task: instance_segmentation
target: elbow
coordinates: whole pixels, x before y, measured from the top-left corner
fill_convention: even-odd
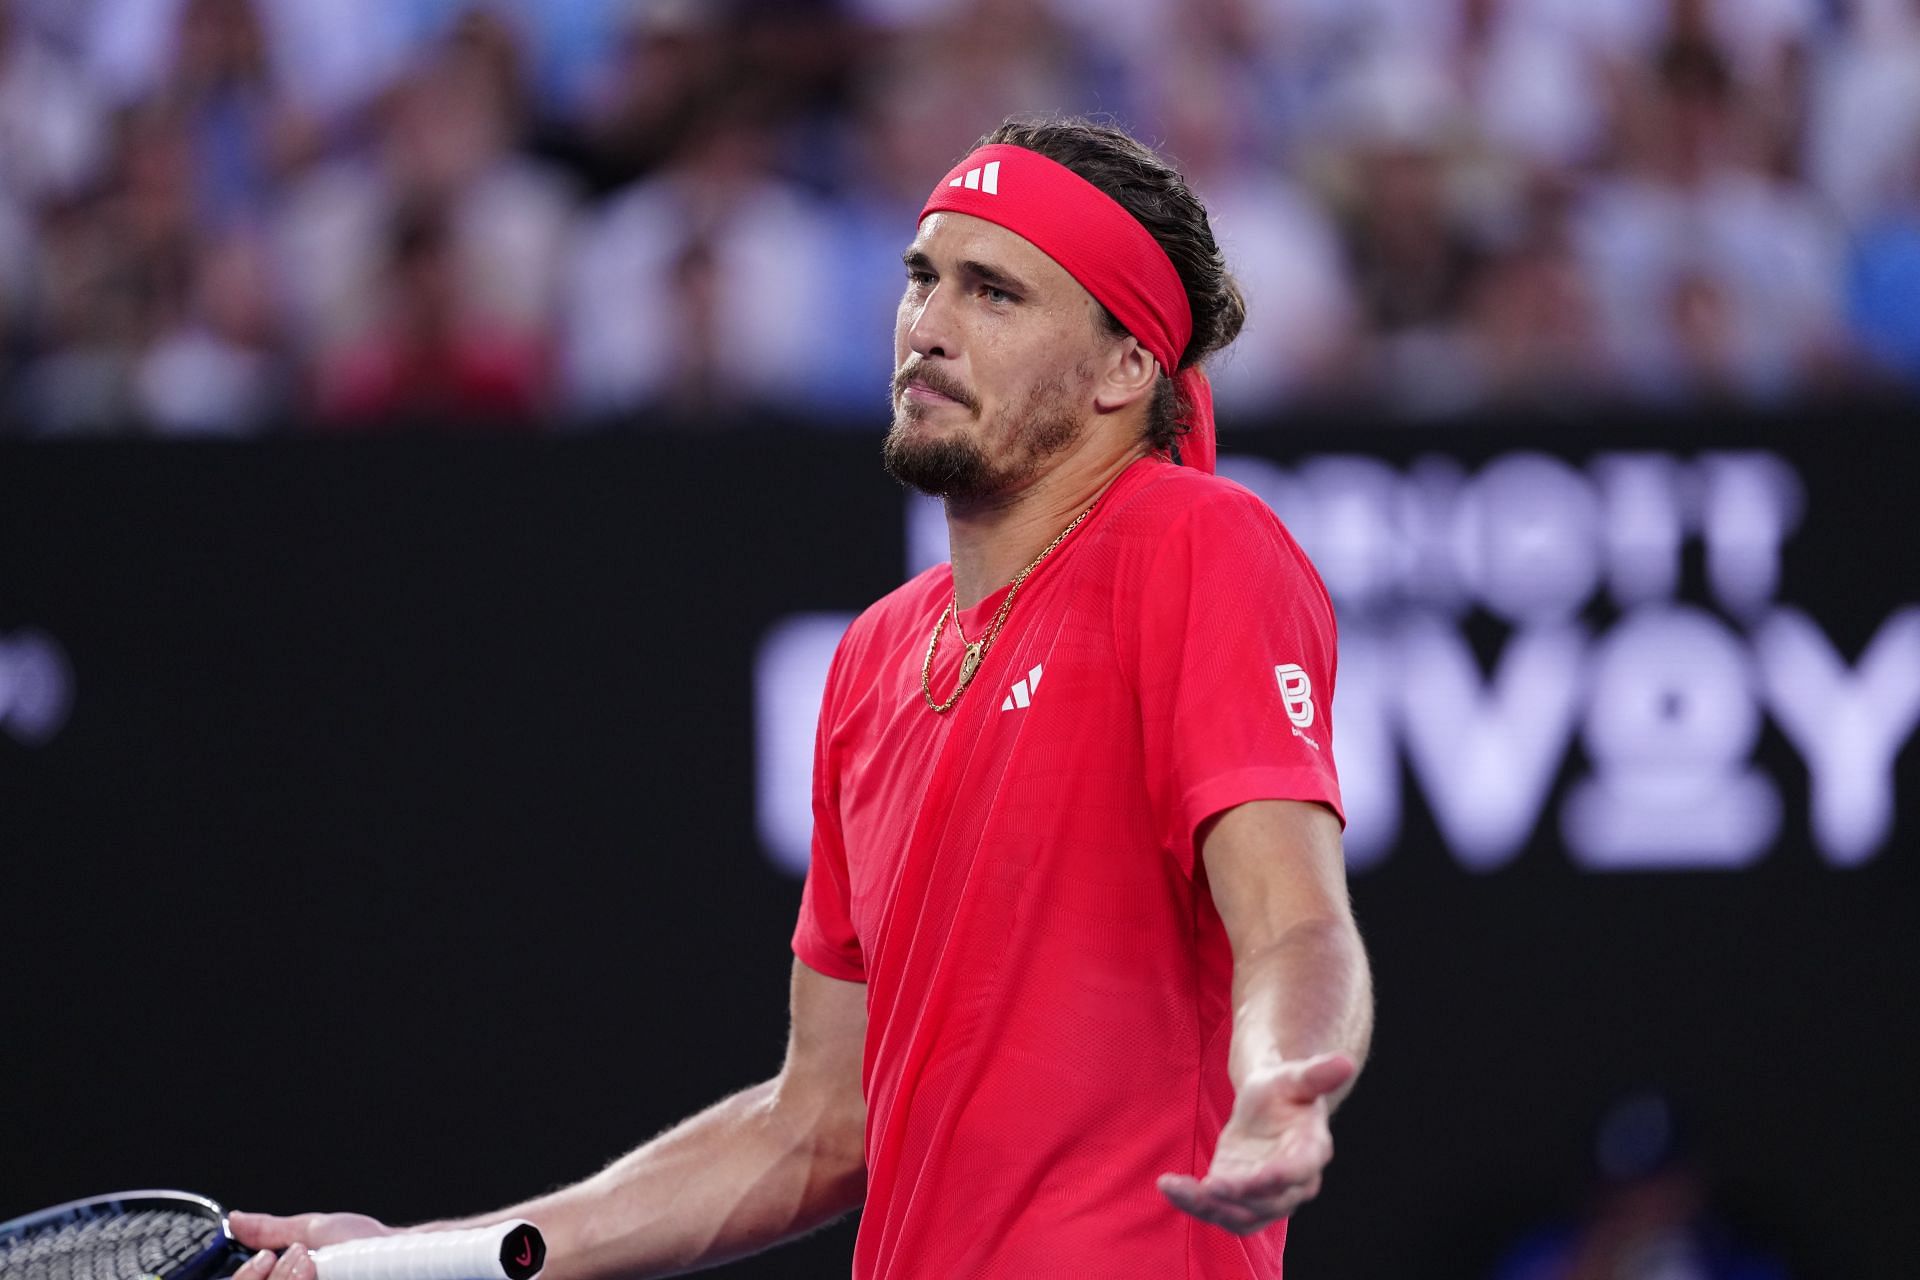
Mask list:
[[[832,1109],[817,1128],[814,1140],[815,1167],[833,1191],[833,1199],[849,1208],[858,1207],[865,1199],[867,1172],[865,1156],[865,1109],[863,1101],[859,1106],[841,1106]]]
[[[864,1203],[867,1184],[867,1171],[864,1148],[864,1114],[857,1117],[834,1114],[812,1132],[807,1145],[809,1200],[820,1208],[824,1217],[829,1218],[858,1209]]]
[[[821,1203],[831,1203],[843,1211],[859,1207],[864,1200],[866,1185],[865,1137],[866,1107],[859,1089],[789,1077],[778,1077],[766,1101],[767,1110],[793,1151],[806,1165],[808,1182]]]

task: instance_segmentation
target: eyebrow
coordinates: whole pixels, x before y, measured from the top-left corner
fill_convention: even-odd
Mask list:
[[[1022,296],[1032,293],[1032,286],[1020,278],[1002,269],[986,263],[970,259],[958,263],[961,273],[972,277],[991,287]],[[932,260],[923,252],[916,249],[908,249],[903,255],[903,262],[909,270],[933,270]]]

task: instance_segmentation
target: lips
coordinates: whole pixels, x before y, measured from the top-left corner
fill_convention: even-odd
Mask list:
[[[973,411],[975,406],[969,395],[955,380],[947,378],[940,370],[920,366],[902,381],[897,382],[899,393],[903,398],[925,404],[953,403]]]

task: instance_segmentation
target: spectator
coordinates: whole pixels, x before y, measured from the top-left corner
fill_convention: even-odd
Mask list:
[[[322,121],[336,121],[348,116],[405,67],[411,0],[270,0],[257,14],[272,77],[293,109]],[[168,68],[174,64],[179,40],[189,32],[180,17],[189,0],[92,0],[85,50],[90,77],[112,102],[130,105],[162,89]]]
[[[28,412],[39,431],[56,434],[121,430],[134,421],[133,369],[140,351],[153,334],[172,320],[185,303],[197,236],[191,188],[190,141],[180,116],[155,106],[126,115],[118,132],[116,170],[99,191],[50,207],[42,221],[40,268],[35,286],[44,311],[35,338],[39,349],[24,374]]]
[[[288,412],[292,375],[280,350],[264,247],[252,236],[236,232],[204,245],[196,255],[190,305],[149,344],[132,371],[136,413],[152,431],[166,435],[254,435],[272,426]]]
[[[1920,143],[1918,139],[1910,152],[1905,185],[1890,192],[1871,219],[1864,219],[1854,242],[1848,278],[1849,316],[1867,352],[1883,370],[1906,379],[1910,389],[1920,385]]]
[[[619,29],[611,56],[589,83],[574,159],[594,193],[602,195],[650,175],[668,159],[678,137],[740,87],[740,73],[734,63],[727,32],[716,13],[700,5],[658,4],[634,7],[631,18]]]
[[[1920,367],[1920,324],[1911,301],[1920,253],[1920,0],[1048,0],[812,0],[799,4],[669,0],[108,0],[0,0],[0,405],[42,430],[257,430],[281,409],[294,414],[426,295],[437,262],[456,329],[523,352],[556,353],[552,406],[577,417],[660,407],[705,418],[769,407],[820,423],[872,424],[888,361],[869,339],[890,324],[901,278],[896,253],[937,158],[954,156],[1009,109],[1107,108],[1164,142],[1206,194],[1253,307],[1242,356],[1213,372],[1237,420],[1303,400],[1359,401],[1417,415],[1578,398],[1761,403],[1852,384],[1864,367],[1909,380]],[[388,230],[416,209],[440,210],[446,239],[396,275]]]
[[[703,408],[722,417],[754,407],[804,412],[816,372],[814,341],[833,295],[831,229],[826,209],[802,188],[773,172],[771,131],[757,109],[742,102],[700,120],[665,169],[616,196],[586,235],[577,256],[567,310],[565,366],[568,399],[574,409],[592,415],[621,414],[683,398],[688,370],[703,370],[713,397]],[[685,300],[696,304],[696,324],[679,310]]]
[[[1238,340],[1209,371],[1220,405],[1247,417],[1273,403],[1325,393],[1353,355],[1359,307],[1349,285],[1340,234],[1316,200],[1268,160],[1255,106],[1260,90],[1252,68],[1223,45],[1215,57],[1197,48],[1164,55],[1155,65],[1148,92],[1165,130],[1167,154],[1175,158],[1210,210],[1215,233],[1247,300],[1247,320]]]
[[[80,68],[28,27],[18,9],[18,0],[0,0],[0,199],[20,203],[26,210],[45,202],[73,197],[98,175],[107,160],[107,128],[102,102]]]
[[[1536,177],[1523,228],[1513,242],[1499,246],[1472,287],[1468,310],[1466,351],[1477,400],[1501,408],[1536,409],[1549,406],[1563,410],[1569,403],[1593,405],[1612,398],[1613,373],[1599,336],[1592,289],[1571,242],[1566,221],[1570,193],[1563,181]]]
[[[533,340],[497,330],[467,300],[458,277],[455,238],[448,214],[437,206],[422,204],[402,208],[393,224],[383,289],[383,322],[360,341],[326,360],[318,371],[317,396],[322,425],[343,430],[399,425],[442,429],[526,427],[536,423],[544,388],[544,359]]]
[[[1462,326],[1473,283],[1485,260],[1484,233],[1475,225],[1455,183],[1456,155],[1464,127],[1459,96],[1438,72],[1394,54],[1357,68],[1348,87],[1347,128],[1349,197],[1345,214],[1346,255],[1361,320],[1369,339],[1364,376],[1387,401],[1417,413],[1454,412],[1469,404],[1473,385],[1464,375]]]
[[[1808,139],[1808,174],[1817,188],[1851,226],[1858,227],[1878,220],[1900,206],[1911,195],[1915,155],[1920,153],[1920,3],[1915,0],[1858,0],[1855,19],[1843,38],[1828,46],[1815,74],[1813,122]]]
[[[377,148],[372,158],[348,154],[303,177],[288,195],[276,231],[297,342],[321,355],[364,336],[380,298],[377,282],[387,263],[384,231],[403,207],[433,207],[446,211],[454,268],[468,305],[496,329],[527,337],[550,331],[576,216],[576,191],[560,172],[515,152],[516,126],[525,119],[514,89],[520,78],[500,46],[501,29],[455,29],[429,52],[424,63],[387,96],[378,115]]]
[[[1544,1225],[1514,1245],[1495,1266],[1492,1280],[1786,1280],[1789,1271],[1779,1260],[1754,1247],[1729,1226],[1727,1211],[1698,1154],[1682,1140],[1671,1103],[1659,1094],[1636,1094],[1619,1099],[1603,1116],[1594,1139],[1598,1179],[1578,1220]]]
[[[1624,167],[1592,187],[1579,219],[1578,248],[1598,292],[1604,338],[1637,394],[1666,401],[1725,386],[1745,398],[1777,401],[1831,360],[1842,340],[1839,301],[1842,244],[1838,229],[1813,199],[1765,167],[1763,139],[1726,55],[1697,28],[1667,44],[1647,71],[1643,108],[1622,119]]]
[[[256,225],[264,220],[281,176],[317,152],[318,140],[314,126],[293,110],[274,79],[255,0],[183,0],[174,58],[155,97],[181,119],[191,142],[197,220],[219,232],[237,223]]]

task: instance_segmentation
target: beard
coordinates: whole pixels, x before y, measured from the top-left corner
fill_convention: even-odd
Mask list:
[[[926,437],[914,430],[929,409],[898,395],[910,378],[919,378],[979,416],[978,404],[960,388],[941,381],[929,371],[902,369],[894,378],[896,414],[883,445],[883,466],[897,482],[932,496],[965,503],[998,498],[1025,488],[1044,468],[1047,461],[1078,440],[1083,428],[1070,403],[1068,382],[1064,376],[1036,385],[1026,401],[1014,414],[1006,428],[985,433],[1007,440],[1007,456],[996,461],[976,439],[965,436]]]

